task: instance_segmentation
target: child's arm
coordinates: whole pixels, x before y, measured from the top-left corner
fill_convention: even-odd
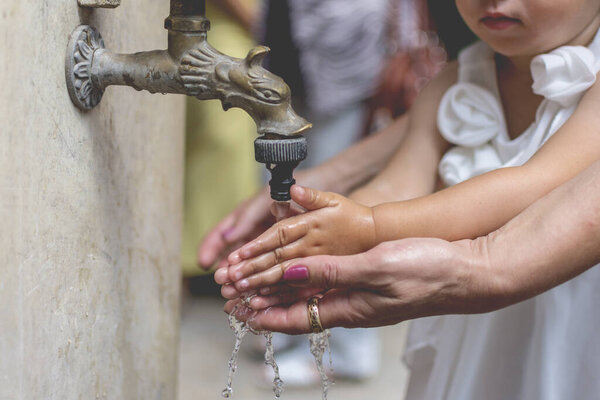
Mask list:
[[[600,158],[600,84],[596,83],[583,97],[578,107],[571,117],[525,165],[519,167],[505,168],[484,174],[429,196],[397,204],[390,203],[375,207],[374,211],[378,242],[409,236],[434,236],[448,240],[456,240],[484,235],[498,228],[535,201],[579,173]]]
[[[374,246],[378,243],[405,237],[422,236],[454,240],[477,237],[499,228],[533,202],[583,170],[600,157],[600,96],[600,84],[595,84],[585,95],[573,115],[557,133],[524,166],[501,169],[485,174],[431,195],[399,203],[389,203],[374,207],[372,225],[367,221],[361,229],[342,231],[344,243],[340,244],[338,226],[330,225],[328,221],[341,220],[340,214],[333,219],[325,218],[324,208],[316,211],[321,217],[316,218],[308,212],[305,219],[294,220],[292,225],[283,221],[257,240],[243,247],[238,254],[245,259],[251,258],[264,253],[275,254],[278,262],[306,254],[327,253],[329,242],[352,249],[358,244],[362,247]],[[243,290],[275,283],[281,278],[281,267],[277,266],[272,270],[242,282],[236,282],[236,287]],[[347,200],[337,200],[333,203],[343,214]],[[322,194],[321,204],[327,204],[327,194]],[[240,275],[231,275],[237,281]],[[260,270],[264,270],[266,264],[262,264]],[[326,244],[321,240],[328,237]],[[250,274],[243,273],[242,279]],[[235,266],[232,271],[238,271]]]

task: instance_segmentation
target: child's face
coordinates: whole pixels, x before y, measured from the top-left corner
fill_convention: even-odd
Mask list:
[[[456,0],[457,7],[464,20],[477,36],[487,43],[497,52],[507,56],[531,56],[549,51],[563,45],[585,45],[589,43],[600,25],[600,0]]]

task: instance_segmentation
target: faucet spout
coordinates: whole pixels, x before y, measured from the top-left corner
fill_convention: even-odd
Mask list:
[[[291,93],[289,87],[282,79],[263,68],[262,61],[270,49],[260,46],[251,49],[246,57],[242,59],[228,56],[213,48],[206,39],[211,24],[205,16],[205,0],[171,0],[170,15],[165,21],[165,27],[169,32],[168,49],[142,52],[131,54],[116,54],[106,49],[100,34],[95,28],[83,25],[76,28],[71,37],[67,54],[66,77],[70,96],[75,105],[83,110],[89,110],[98,104],[106,88],[112,85],[124,85],[154,93],[173,93],[194,96],[200,99],[220,99],[225,110],[235,106],[243,109],[254,119],[259,134],[271,133],[286,136],[295,136],[309,128],[311,124],[295,113],[291,105]]]

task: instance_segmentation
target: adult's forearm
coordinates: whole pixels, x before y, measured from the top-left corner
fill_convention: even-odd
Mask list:
[[[406,115],[400,117],[389,126],[381,131],[362,140],[331,159],[320,165],[305,171],[299,175],[298,183],[321,190],[334,192],[342,194],[347,194],[356,187],[367,181],[382,170],[399,146],[405,136],[408,116]]]
[[[434,191],[437,179],[437,165],[447,145],[436,133],[418,131],[407,132],[407,136],[400,147],[390,159],[386,166],[370,181],[353,192],[349,197],[353,200],[363,205],[372,206],[388,202],[401,201],[411,199],[429,194]]]
[[[487,259],[492,272],[504,286],[506,295],[505,300],[511,304],[533,296],[550,289],[574,277],[600,262],[600,160],[570,181],[559,187],[532,205],[500,229],[473,242],[473,247],[482,259]]]

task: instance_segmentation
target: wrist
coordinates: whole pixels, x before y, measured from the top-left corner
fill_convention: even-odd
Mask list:
[[[373,220],[375,235],[375,240],[379,243],[401,239],[413,235],[403,235],[400,227],[405,224],[406,218],[401,217],[404,213],[401,201],[396,203],[385,203],[376,205],[372,207]],[[401,223],[398,221],[404,221]]]
[[[512,304],[524,299],[519,296],[518,282],[512,275],[510,269],[506,268],[507,261],[504,255],[499,259],[494,251],[496,235],[494,233],[472,240],[463,240],[453,243],[462,247],[466,250],[464,255],[462,275],[465,281],[470,282],[468,290],[465,294],[465,312],[472,313],[478,313],[494,311]]]

